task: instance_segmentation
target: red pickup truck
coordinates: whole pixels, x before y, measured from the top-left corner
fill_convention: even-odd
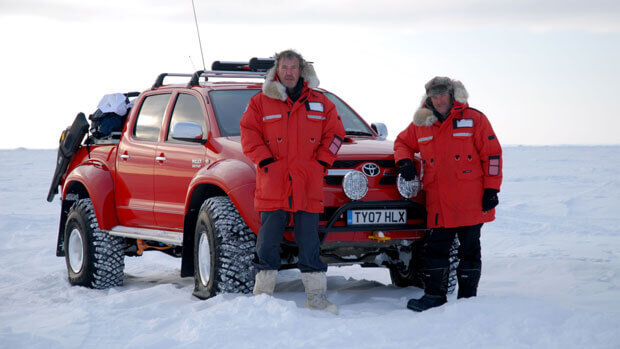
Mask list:
[[[65,257],[70,284],[103,289],[123,284],[124,256],[139,256],[148,250],[157,250],[181,258],[181,277],[195,277],[195,295],[203,299],[225,292],[250,293],[253,287],[256,233],[261,225],[258,212],[253,207],[256,166],[243,155],[240,143],[240,119],[251,97],[260,91],[266,70],[273,65],[273,59],[253,59],[248,62],[214,62],[211,71],[199,71],[192,74],[160,74],[150,90],[125,95],[134,99],[120,132],[101,137],[88,134],[88,124],[81,112],[72,126],[63,132],[59,149],[57,167],[48,197],[51,202],[59,187],[62,201],[56,255]],[[385,140],[387,129],[382,123],[369,125],[350,107],[335,95],[325,90],[320,90],[334,103],[346,129],[346,137],[335,162],[324,178],[325,210],[320,216],[321,258],[330,265],[360,264],[365,267],[388,267],[394,284],[398,286],[421,285],[419,257],[425,230],[424,193],[416,190],[419,182],[406,182],[399,177],[393,156],[393,142]],[[281,244],[282,268],[294,268],[297,260],[297,249],[290,225]],[[164,78],[187,79],[183,84],[164,84]],[[452,290],[455,282],[454,276],[450,280]]]

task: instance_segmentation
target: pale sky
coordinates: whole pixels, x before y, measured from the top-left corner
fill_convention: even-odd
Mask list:
[[[620,115],[615,107],[618,98],[615,94],[620,78],[620,1],[517,1],[435,1],[297,0],[211,1],[195,0],[207,68],[216,60],[248,60],[252,57],[267,57],[280,50],[294,48],[314,63],[322,87],[339,95],[369,122],[387,123],[390,140],[409,124],[424,92],[423,85],[435,75],[448,76],[462,81],[470,94],[469,105],[487,114],[502,144],[620,144]],[[156,0],[98,0],[88,1],[0,0],[0,66],[3,125],[0,129],[0,148],[56,148],[60,133],[80,111],[91,114],[104,93],[142,91],[150,87],[160,72],[193,72],[202,66],[190,0],[180,1]]]

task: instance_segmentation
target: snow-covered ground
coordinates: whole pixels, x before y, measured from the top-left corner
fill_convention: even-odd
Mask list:
[[[262,348],[266,347],[411,348],[620,348],[620,146],[595,146],[525,147],[505,147],[504,158],[504,180],[496,221],[483,227],[483,273],[477,298],[457,301],[453,294],[445,306],[422,313],[415,313],[405,309],[406,299],[421,296],[422,290],[413,287],[401,289],[391,285],[387,270],[352,267],[330,268],[328,272],[329,298],[340,306],[340,316],[304,309],[303,287],[295,270],[280,272],[275,296],[220,295],[205,302],[192,297],[193,279],[179,277],[180,260],[153,251],[140,258],[127,258],[125,286],[103,291],[68,286],[64,258],[55,257],[60,201],[50,204],[45,201],[54,166],[55,150],[0,150],[0,344],[0,348],[149,347]]]

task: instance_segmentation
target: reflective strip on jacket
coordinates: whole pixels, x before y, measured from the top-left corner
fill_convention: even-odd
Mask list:
[[[468,226],[493,221],[495,217],[495,209],[486,212],[482,212],[482,199],[484,188],[500,189],[502,178],[502,148],[488,120],[484,114],[468,106],[468,104],[455,101],[448,116],[444,122],[435,121],[436,117],[428,115],[427,120],[415,120],[408,127],[398,135],[394,145],[396,161],[406,158],[412,159],[414,154],[419,152],[423,162],[423,187],[426,194],[427,224],[429,228]]]

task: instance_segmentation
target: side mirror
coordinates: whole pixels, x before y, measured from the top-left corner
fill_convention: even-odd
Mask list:
[[[379,138],[383,140],[387,138],[388,133],[387,126],[383,123],[373,123],[372,122],[371,127],[379,136]]]
[[[177,140],[193,142],[200,143],[204,143],[203,136],[203,132],[202,127],[198,123],[192,122],[177,122],[173,127],[171,137]]]

